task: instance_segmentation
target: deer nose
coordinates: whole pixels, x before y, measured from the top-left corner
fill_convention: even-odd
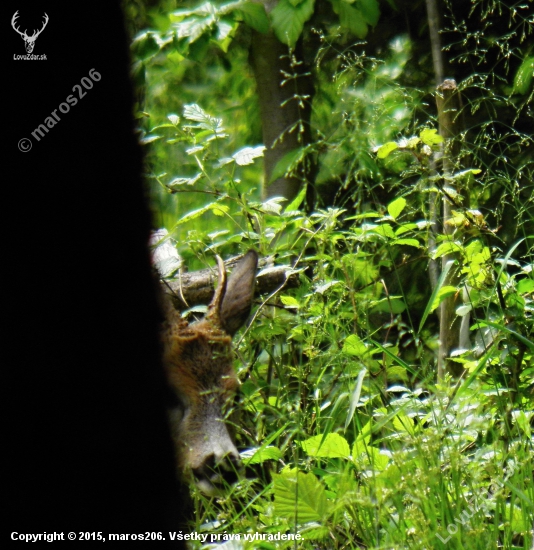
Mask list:
[[[197,485],[203,492],[209,496],[214,496],[221,493],[231,485],[237,482],[242,466],[239,454],[235,448],[221,456],[213,453],[206,456],[200,466],[193,469],[193,473],[197,481]]]

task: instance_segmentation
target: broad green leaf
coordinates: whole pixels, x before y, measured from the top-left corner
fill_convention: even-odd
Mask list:
[[[519,68],[515,76],[514,81],[513,89],[514,93],[518,93],[522,95],[526,95],[529,91],[531,87],[534,74],[534,56],[527,56],[522,63]]]
[[[405,239],[397,239],[391,244],[398,245],[403,245],[412,246],[418,248],[422,247],[417,239],[403,238]]]
[[[444,255],[462,251],[462,246],[458,242],[447,241],[440,244],[432,256],[432,259],[436,259]]]
[[[240,5],[239,9],[235,11],[240,14],[246,24],[255,30],[261,33],[268,33],[270,26],[269,19],[265,11],[265,8],[263,4],[252,2],[247,2]]]
[[[402,234],[411,231],[415,229],[418,229],[418,225],[415,223],[407,223],[398,227],[395,231],[395,235],[398,237]]]
[[[334,11],[339,17],[340,25],[359,38],[363,38],[367,35],[368,29],[365,17],[361,10],[342,0],[330,0]]]
[[[183,216],[176,224],[176,225],[180,225],[187,222],[191,221],[199,217],[210,210],[211,210],[212,206],[211,204],[196,210],[190,212]]]
[[[223,215],[228,213],[230,209],[227,205],[224,205],[220,203],[216,203],[212,205],[211,204],[211,209],[215,215],[219,216],[223,216]]]
[[[190,178],[185,178],[179,177],[172,180],[169,185],[169,188],[173,189],[185,184],[190,185],[192,185],[196,183],[202,177],[202,173],[197,173],[194,177]]]
[[[376,233],[385,237],[394,239],[395,238],[395,234],[392,228],[389,224],[384,223],[379,225],[374,229]]]
[[[430,311],[434,311],[441,303],[444,300],[448,297],[455,294],[458,289],[453,286],[446,285],[441,287],[437,293],[431,306]]]
[[[431,146],[443,142],[443,137],[437,133],[437,129],[423,129],[420,133],[420,137],[424,144]]]
[[[282,204],[286,199],[282,197],[272,197],[261,204],[261,211],[268,214],[280,215],[282,208]]]
[[[297,148],[285,154],[277,163],[274,168],[269,180],[269,184],[278,179],[285,177],[288,172],[289,172],[297,166],[299,161],[301,160],[304,152],[304,148]]]
[[[184,117],[189,120],[198,121],[202,121],[209,120],[209,116],[199,105],[195,104],[184,105]]]
[[[350,355],[359,357],[365,355],[368,351],[366,346],[357,335],[353,334],[347,337],[343,345],[342,351]]]
[[[327,519],[327,502],[324,485],[311,473],[298,472],[295,468],[273,475],[274,493],[274,507],[276,516],[283,518],[288,518],[291,523],[295,522],[299,524],[316,521],[320,522]]]
[[[352,453],[353,458],[359,469],[366,469],[371,468],[377,471],[381,471],[385,470],[389,461],[388,457],[382,454],[381,453],[379,448],[369,445],[363,445],[363,443],[357,440],[353,446]]]
[[[517,290],[519,294],[525,294],[534,291],[534,280],[532,279],[521,279],[517,284]]]
[[[377,24],[380,16],[380,12],[379,5],[377,0],[359,0],[358,5],[361,11],[366,22],[373,27]]]
[[[233,156],[237,164],[242,166],[247,165],[253,164],[255,158],[262,157],[266,148],[263,146],[259,146],[255,147],[246,147],[236,152]]]
[[[345,438],[336,433],[329,433],[325,435],[322,434],[314,436],[304,441],[300,442],[300,444],[304,451],[310,456],[328,458],[344,458],[350,456],[350,448]]]
[[[392,218],[396,220],[397,218],[404,209],[407,201],[404,197],[399,197],[399,198],[390,203],[387,207],[388,212]]]
[[[249,449],[239,454],[246,465],[253,464],[259,464],[264,462],[268,460],[278,460],[282,457],[282,453],[278,447],[272,446],[265,446],[267,447]]]
[[[304,0],[295,6],[288,0],[280,0],[271,13],[271,21],[274,32],[279,41],[291,47],[294,47],[303,30],[304,24],[313,14],[315,0]]]
[[[416,429],[415,424],[413,419],[408,416],[404,414],[399,414],[393,418],[393,424],[397,432],[406,432],[410,434],[410,435],[414,435]]]
[[[377,152],[377,157],[381,159],[383,159],[387,157],[390,153],[398,148],[398,144],[395,142],[388,142],[380,147]]]

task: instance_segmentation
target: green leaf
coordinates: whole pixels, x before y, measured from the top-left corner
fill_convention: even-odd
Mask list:
[[[379,225],[374,228],[374,232],[387,238],[391,238],[393,239],[395,238],[395,234],[392,228],[389,224],[384,223]]]
[[[144,61],[152,57],[157,54],[160,50],[160,46],[152,33],[148,32],[139,36],[133,41],[132,46],[132,53],[136,59]]]
[[[468,178],[472,175],[477,175],[481,173],[483,171],[480,169],[468,169],[455,173],[452,177],[453,180],[457,180],[461,179]]]
[[[379,448],[369,445],[364,446],[362,442],[356,441],[353,447],[352,452],[353,459],[356,463],[359,469],[367,469],[370,467],[375,470],[380,471],[385,470],[389,461],[388,457],[382,454],[381,453]]]
[[[240,8],[236,11],[242,18],[245,23],[252,28],[257,31],[264,34],[268,32],[270,27],[270,23],[263,4],[252,2],[246,2],[240,6]]]
[[[341,26],[348,30],[358,38],[363,38],[367,35],[368,29],[365,17],[361,10],[353,7],[353,6],[346,2],[341,0],[330,0],[334,11],[339,16],[340,24]]]
[[[417,239],[406,238],[402,238],[404,239],[397,239],[391,244],[398,245],[403,245],[412,246],[418,248],[422,247]]]
[[[397,432],[406,432],[414,436],[416,427],[413,419],[404,414],[398,413],[393,419],[393,424]]]
[[[401,297],[394,297],[384,298],[376,302],[373,306],[370,311],[371,313],[380,312],[390,313],[397,314],[401,313],[406,310],[406,305]]]
[[[255,147],[246,147],[236,152],[233,156],[237,164],[242,166],[247,165],[253,164],[255,158],[262,157],[266,148],[263,146],[259,146]]]
[[[212,205],[210,204],[206,206],[196,210],[190,212],[183,216],[176,224],[176,226],[180,225],[193,220],[199,217],[208,211],[212,209]]]
[[[304,0],[295,6],[288,0],[280,0],[271,13],[271,21],[274,32],[279,41],[292,48],[294,47],[303,30],[304,24],[313,14],[315,0]]]
[[[302,449],[310,456],[328,458],[347,458],[350,454],[350,448],[345,438],[336,433],[329,433],[325,435],[322,434],[314,436],[304,441],[300,442]]]
[[[377,151],[377,157],[381,159],[383,159],[387,157],[390,153],[398,148],[398,144],[395,142],[388,142],[380,147]]]
[[[276,516],[288,519],[291,523],[295,522],[299,524],[316,521],[320,522],[327,518],[327,502],[324,485],[311,473],[299,472],[295,469],[284,470],[279,474],[273,474],[274,492],[274,507]]]
[[[432,256],[434,260],[444,255],[448,254],[452,254],[456,252],[461,252],[463,249],[459,243],[450,241],[447,241],[440,244]]]
[[[448,273],[454,264],[454,261],[448,261],[445,266],[441,273],[437,283],[428,302],[422,317],[419,326],[418,333],[419,335],[425,323],[427,318],[431,311],[431,308],[439,291],[447,277]]]
[[[306,185],[302,185],[302,186],[298,194],[286,207],[285,211],[287,212],[291,212],[299,209],[300,206],[306,197],[307,187]]]
[[[292,308],[297,308],[297,310],[300,306],[298,302],[294,297],[288,296],[282,295],[284,296],[280,296],[280,298],[285,307]]]
[[[355,356],[362,356],[366,354],[368,350],[366,346],[357,335],[353,334],[347,337],[344,342],[342,351],[350,355]]]
[[[388,212],[392,218],[396,220],[405,207],[407,202],[404,197],[399,197],[399,198],[390,203],[387,207]]]
[[[453,286],[446,285],[441,287],[435,297],[430,309],[431,312],[435,310],[441,303],[444,300],[448,297],[455,294],[457,292],[457,288]]]
[[[532,279],[521,279],[517,284],[517,290],[519,294],[525,294],[534,291],[534,280]]]
[[[526,57],[520,66],[516,74],[514,79],[513,92],[518,93],[522,95],[526,95],[528,93],[531,86],[534,75],[534,57]]]
[[[361,11],[366,22],[373,27],[377,24],[380,16],[380,12],[379,5],[377,0],[359,0],[358,5]]]
[[[211,209],[215,215],[219,216],[223,216],[223,215],[228,213],[230,209],[227,205],[224,205],[220,203],[215,203],[211,205]]]
[[[280,178],[285,177],[287,173],[288,173],[297,166],[298,162],[303,158],[304,148],[297,148],[287,153],[278,161],[273,170],[270,177],[269,182],[270,183]]]
[[[254,464],[259,464],[264,462],[268,460],[278,460],[282,457],[282,453],[278,447],[272,446],[267,446],[265,447],[249,449],[247,451],[240,453],[241,458],[247,465]]]
[[[368,372],[366,368],[363,368],[359,373],[357,379],[355,388],[351,396],[350,401],[349,409],[345,423],[345,431],[350,423],[353,417],[355,410],[360,398],[361,390],[365,376]]]
[[[437,129],[423,129],[420,133],[420,137],[424,144],[430,146],[438,144],[443,142],[443,137],[437,134]]]

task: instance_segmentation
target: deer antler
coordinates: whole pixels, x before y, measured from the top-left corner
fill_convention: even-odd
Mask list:
[[[33,39],[38,37],[37,36],[43,31],[47,24],[49,19],[46,13],[44,15],[45,18],[44,23],[40,31],[35,31],[31,38]]]
[[[34,31],[33,35],[30,37],[27,35],[26,30],[22,32],[15,26],[16,20],[18,17],[18,9],[14,15],[11,22],[13,29],[17,32],[26,40],[30,41],[34,41],[45,28],[49,20],[49,18],[45,12],[44,16],[45,18],[44,23],[41,29]]]
[[[15,25],[16,20],[18,16],[18,10],[17,10],[14,15],[11,22],[13,29],[20,34],[23,38],[27,37],[26,32],[25,30],[23,34]]]
[[[223,261],[217,254],[216,258],[218,266],[218,285],[216,289],[215,294],[208,308],[207,318],[218,328],[222,328],[220,313],[223,300],[226,293],[227,285],[226,269]]]

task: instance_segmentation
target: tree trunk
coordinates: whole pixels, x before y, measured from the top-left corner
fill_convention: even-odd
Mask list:
[[[447,180],[453,173],[455,165],[454,161],[459,155],[459,143],[454,139],[460,134],[462,127],[460,114],[461,110],[461,99],[454,80],[445,80],[437,89],[436,98],[440,135],[444,138],[443,163],[443,173],[445,185],[449,185]],[[440,305],[440,345],[438,355],[438,380],[442,380],[446,370],[457,376],[461,374],[463,370],[460,364],[450,360],[451,351],[459,347],[460,337],[460,319],[456,314],[456,308],[463,303],[461,291],[445,299]],[[451,204],[448,198],[443,196],[443,234],[452,241],[455,228],[446,222],[451,219]],[[443,286],[458,286],[460,282],[460,276],[458,268],[453,266],[449,271]],[[442,256],[442,271],[449,262],[456,262],[456,254],[451,253]],[[455,192],[461,192],[457,188]]]
[[[279,177],[272,181],[273,171],[280,160],[290,152],[311,144],[310,120],[313,91],[312,77],[302,59],[300,40],[293,52],[279,41],[271,30],[267,35],[253,30],[250,59],[256,82],[259,99],[264,144],[266,148],[264,162],[264,198],[283,197],[290,201],[295,198],[304,183],[308,183],[308,209],[312,209],[313,197],[313,176],[316,168],[310,157],[304,158],[292,175]]]

